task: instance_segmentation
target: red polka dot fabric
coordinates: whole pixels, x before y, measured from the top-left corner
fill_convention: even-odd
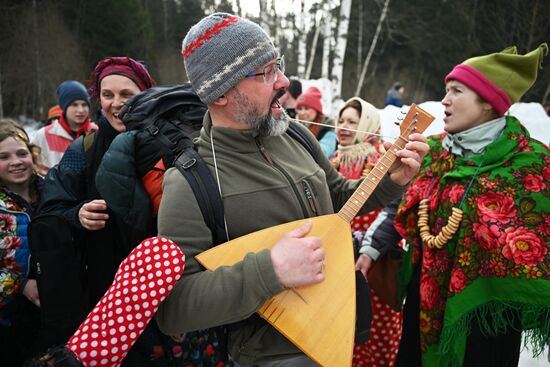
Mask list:
[[[373,319],[371,325],[370,338],[367,343],[355,347],[352,366],[363,367],[383,367],[394,366],[402,332],[402,313],[393,311],[390,307],[381,301],[375,293],[371,290],[371,298]]]
[[[375,210],[364,215],[358,216],[353,219],[351,223],[352,231],[358,231],[365,232],[373,221],[375,220],[381,210]]]
[[[402,316],[401,312],[395,312],[387,305],[381,301],[371,289],[372,319],[369,341],[354,348],[353,362],[352,365],[356,367],[383,367],[394,366],[402,332]],[[370,225],[376,218],[380,210],[376,210],[365,215],[359,216],[354,219],[351,224],[353,231],[366,231]]]
[[[115,367],[120,365],[131,348],[157,310],[160,304],[168,295],[183,273],[185,262],[185,256],[176,244],[168,239],[157,237],[153,237],[145,240],[131,252],[121,264],[115,276],[114,282],[66,345],[86,367],[104,366]]]

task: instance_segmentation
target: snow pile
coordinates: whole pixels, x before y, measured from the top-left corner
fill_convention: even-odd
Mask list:
[[[548,145],[550,144],[550,118],[545,112],[540,103],[515,103],[510,109],[509,114],[517,117],[520,121],[528,130],[532,137]],[[393,141],[399,134],[399,127],[393,123],[399,116],[404,117],[402,111],[406,112],[410,106],[404,106],[402,109],[394,106],[388,106],[380,110],[382,129],[382,133],[386,140]],[[419,107],[436,117],[436,118],[424,133],[426,136],[439,133],[444,131],[443,126],[444,107],[440,102],[431,101],[420,103]]]

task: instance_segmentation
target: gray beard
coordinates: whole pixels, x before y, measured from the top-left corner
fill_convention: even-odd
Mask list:
[[[259,136],[279,136],[285,133],[290,123],[290,118],[284,109],[283,110],[281,116],[277,119],[272,116],[271,108],[267,114],[262,114],[249,100],[246,95],[240,93],[235,88],[235,92],[238,100],[238,107],[236,112],[238,120],[247,124],[249,128],[257,132]]]
[[[271,111],[264,117],[259,117],[254,120],[249,120],[248,124],[251,128],[256,130],[260,136],[279,136],[285,133],[290,123],[290,118],[287,113],[283,109],[281,116],[277,119],[273,118]]]

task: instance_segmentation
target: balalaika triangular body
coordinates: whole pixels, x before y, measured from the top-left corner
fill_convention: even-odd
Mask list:
[[[435,118],[413,104],[401,124],[401,134],[338,213],[290,222],[261,230],[232,240],[199,254],[196,258],[206,269],[213,270],[222,266],[230,266],[242,260],[246,254],[270,248],[287,232],[296,228],[307,220],[311,220],[313,224],[311,231],[308,235],[321,238],[325,252],[325,280],[319,284],[289,289],[266,301],[259,309],[258,313],[321,367],[340,367],[351,366],[353,354],[356,310],[355,267],[350,223],[387,172],[395,160],[397,151],[403,148],[412,132],[422,132]]]

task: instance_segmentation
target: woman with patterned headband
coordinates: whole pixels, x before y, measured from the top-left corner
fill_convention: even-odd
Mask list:
[[[58,331],[57,340],[50,340],[55,344],[64,343],[74,331],[83,318],[99,300],[111,284],[119,264],[144,237],[134,239],[123,231],[119,230],[116,219],[108,209],[108,205],[98,193],[95,182],[96,171],[105,153],[115,137],[126,129],[118,114],[126,101],[155,84],[145,66],[129,57],[107,57],[97,63],[92,73],[89,83],[89,92],[91,99],[99,102],[101,108],[98,114],[97,123],[99,128],[96,132],[79,138],[69,146],[60,163],[49,171],[44,184],[44,194],[39,207],[39,214],[54,213],[63,217],[75,234],[85,253],[84,264],[85,268],[84,285],[87,297],[85,309],[79,310],[83,316],[75,319],[74,325]],[[56,294],[49,297],[62,297],[63,288],[60,284]]]

